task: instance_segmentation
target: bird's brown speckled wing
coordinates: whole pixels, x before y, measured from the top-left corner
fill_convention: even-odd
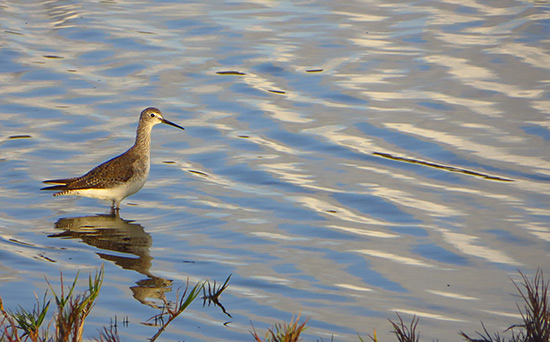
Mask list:
[[[82,189],[95,188],[100,189],[109,188],[126,182],[134,176],[136,171],[134,166],[137,161],[133,153],[126,153],[105,162],[96,167],[81,177],[75,179],[71,182],[67,184],[67,189]]]
[[[84,175],[80,177],[44,181],[44,183],[59,185],[43,188],[40,190],[74,190],[94,188],[99,189],[109,188],[126,182],[136,174],[136,167],[139,163],[138,159],[131,149],[125,153],[111,159],[99,165]]]

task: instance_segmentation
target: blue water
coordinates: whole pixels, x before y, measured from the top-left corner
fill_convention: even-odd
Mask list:
[[[519,321],[512,279],[519,280],[517,269],[531,276],[538,266],[549,275],[550,226],[549,77],[548,41],[550,6],[548,2],[502,1],[498,3],[410,2],[206,2],[83,3],[67,2],[6,3],[0,9],[3,37],[0,53],[0,290],[5,308],[29,307],[48,288],[44,276],[56,287],[61,273],[70,280],[80,271],[82,290],[88,274],[105,265],[105,282],[84,334],[90,340],[115,317],[129,321],[118,329],[124,340],[146,340],[157,330],[141,323],[157,313],[162,292],[173,301],[177,287],[202,280],[222,282],[232,273],[229,287],[220,299],[232,318],[213,305],[204,307],[199,299],[162,336],[166,341],[251,341],[252,324],[262,337],[268,327],[297,315],[309,320],[304,340],[356,341],[376,330],[379,340],[394,341],[387,319],[420,317],[419,331],[424,340],[461,341],[458,331],[480,331],[479,320],[498,333]],[[107,217],[109,203],[87,198],[55,197],[38,190],[45,179],[82,175],[96,165],[123,152],[132,144],[140,111],[147,106],[158,106],[168,119],[187,128],[184,132],[160,124],[153,131],[150,177],[144,189],[123,202],[119,218]]]

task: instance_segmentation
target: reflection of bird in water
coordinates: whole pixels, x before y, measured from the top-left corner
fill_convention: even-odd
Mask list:
[[[135,298],[142,303],[158,309],[158,304],[148,299],[162,300],[163,293],[171,290],[172,281],[155,276],[150,271],[153,258],[150,254],[149,248],[153,245],[151,235],[146,233],[141,225],[132,221],[121,219],[117,210],[112,210],[111,214],[100,214],[93,216],[87,216],[71,218],[60,218],[55,224],[55,229],[65,230],[60,233],[51,235],[48,237],[68,238],[73,239],[78,238],[87,244],[104,250],[135,255],[139,258],[130,257],[112,253],[96,253],[103,259],[113,262],[124,269],[133,270],[148,277],[137,282],[137,286],[130,287]]]
[[[158,109],[150,107],[141,112],[135,142],[133,146],[122,154],[96,167],[81,177],[70,178],[66,179],[47,180],[43,183],[58,184],[40,189],[59,191],[53,194],[54,196],[69,195],[75,195],[111,201],[113,209],[119,209],[120,202],[127,197],[139,191],[144,185],[148,176],[150,167],[150,154],[151,132],[154,125],[161,123],[168,124],[183,130],[184,128],[163,118],[162,114]]]

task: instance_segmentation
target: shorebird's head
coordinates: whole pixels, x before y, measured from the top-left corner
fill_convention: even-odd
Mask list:
[[[154,107],[150,107],[145,109],[141,112],[140,118],[140,122],[148,125],[152,127],[157,124],[162,123],[170,125],[184,130],[184,128],[164,118],[160,110]]]

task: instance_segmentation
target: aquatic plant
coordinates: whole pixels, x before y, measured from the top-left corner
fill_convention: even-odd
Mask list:
[[[118,335],[118,330],[116,325],[111,325],[109,328],[105,327],[99,330],[100,337],[93,339],[97,342],[120,342],[120,339]]]
[[[102,285],[104,272],[103,265],[100,270],[96,273],[93,279],[90,273],[88,281],[88,291],[74,295],[73,293],[78,279],[78,272],[72,284],[68,289],[68,293],[65,293],[65,289],[62,274],[60,278],[61,288],[59,297],[49,282],[47,282],[54,296],[57,307],[57,312],[55,316],[55,342],[61,342],[70,341],[77,342],[81,342],[85,320],[90,313],[94,305]]]
[[[180,297],[179,292],[181,287],[176,290],[176,295],[177,301],[173,304],[169,303],[164,293],[163,293],[161,298],[164,304],[160,313],[148,319],[156,322],[160,322],[160,327],[156,334],[149,341],[154,342],[165,330],[168,325],[176,318],[196,299],[200,292],[204,287],[205,282],[200,282],[195,285],[187,295],[189,287],[189,280],[187,280],[183,293]]]
[[[416,331],[416,328],[420,319],[414,315],[412,320],[408,326],[406,325],[400,315],[396,312],[399,322],[395,322],[391,320],[389,320],[393,327],[393,332],[396,336],[399,342],[419,342],[419,335]]]
[[[23,340],[40,341],[44,341],[40,337],[40,327],[44,322],[50,302],[46,300],[46,293],[41,304],[41,302],[35,294],[36,303],[31,311],[28,311],[21,307],[20,307],[14,312],[7,312],[4,310],[2,301],[0,297],[0,310],[3,316],[0,325],[2,328],[2,334],[0,337],[0,341],[19,341]],[[47,333],[45,337],[47,339]]]
[[[221,303],[219,299],[221,295],[225,290],[228,286],[230,278],[231,278],[232,274],[230,274],[223,284],[218,287],[215,280],[212,285],[209,281],[203,288],[203,308],[207,305],[209,306],[213,303],[216,307],[217,306],[221,309],[223,313],[232,318],[231,314],[228,313],[225,308]]]
[[[518,309],[521,315],[523,323],[512,325],[505,331],[510,331],[512,335],[508,340],[510,342],[550,342],[550,305],[548,299],[549,282],[545,281],[542,270],[539,268],[531,281],[522,271],[518,271],[523,280],[520,287],[514,280],[513,282],[516,288],[524,302],[523,310],[518,304]],[[505,342],[506,340],[497,333],[489,334],[482,321],[483,333],[475,332],[481,339],[476,339],[469,336],[465,332],[460,332],[460,335],[470,342]]]
[[[20,306],[14,311],[5,310],[0,296],[0,341],[4,342],[81,342],[85,321],[95,303],[103,282],[104,271],[103,266],[93,275],[89,274],[88,287],[84,292],[75,293],[78,273],[70,286],[65,287],[62,273],[60,277],[60,290],[59,295],[46,278],[46,280],[53,295],[56,310],[46,325],[48,313],[52,299],[48,299],[48,290],[41,301],[35,294],[36,302],[30,312]],[[545,281],[541,270],[539,269],[532,280],[520,271],[522,282],[514,284],[524,302],[522,307],[518,306],[523,323],[511,325],[505,332],[511,332],[511,337],[506,338],[497,333],[490,334],[482,321],[483,332],[476,332],[479,338],[471,337],[462,331],[458,333],[468,342],[550,342],[550,306],[548,300],[549,283]],[[216,282],[201,281],[191,288],[189,282],[175,292],[176,302],[170,302],[163,294],[161,312],[147,320],[154,322],[148,325],[159,327],[157,333],[149,340],[154,342],[166,329],[170,323],[183,313],[202,291],[203,306],[213,304],[221,308],[224,313],[231,317],[220,302],[219,297],[229,286],[230,275],[223,284],[218,286]],[[308,319],[300,323],[300,315],[286,323],[277,323],[268,329],[263,340],[258,334],[253,324],[251,334],[255,342],[295,342],[300,340],[300,336],[306,328]],[[389,320],[398,342],[420,342],[417,330],[419,318],[414,316],[408,325],[397,312],[398,321]],[[99,330],[99,337],[94,341],[105,342],[120,342],[115,317],[115,323]],[[378,342],[375,329],[374,334],[368,336],[374,342]],[[359,335],[359,342],[365,342]],[[53,332],[49,331],[53,327]]]
[[[267,331],[264,339],[260,338],[257,333],[253,325],[252,326],[253,330],[251,333],[253,337],[255,342],[296,342],[300,340],[300,335],[306,328],[307,318],[303,323],[299,324],[298,323],[300,319],[300,314],[296,318],[292,318],[289,323],[277,323],[273,326]]]
[[[81,342],[85,320],[93,307],[102,284],[104,272],[103,267],[93,276],[89,275],[88,290],[78,294],[73,294],[78,278],[78,272],[71,286],[65,289],[63,275],[60,276],[60,292],[58,296],[50,282],[46,280],[54,296],[57,308],[46,328],[42,327],[52,300],[47,300],[47,290],[41,303],[36,296],[36,303],[30,312],[21,307],[14,311],[4,311],[2,300],[0,296],[0,310],[2,317],[0,324],[0,341],[28,341],[37,342],[50,341],[63,342],[67,341],[76,342]],[[49,329],[52,323],[55,325],[54,338],[49,337]]]

